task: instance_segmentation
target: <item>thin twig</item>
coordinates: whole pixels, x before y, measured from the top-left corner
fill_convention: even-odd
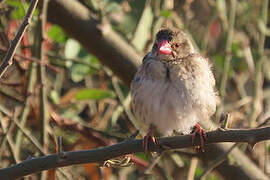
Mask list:
[[[46,154],[42,146],[37,139],[33,136],[32,135],[28,130],[21,126],[17,119],[18,118],[13,118],[13,122],[15,122],[12,124],[16,124],[16,125],[21,131],[25,136],[25,137],[29,139],[30,141],[37,149],[42,155],[46,155]],[[64,170],[60,169],[59,170],[60,172],[66,176],[67,173]]]
[[[30,132],[22,126],[16,118],[13,119],[13,120],[16,125],[26,137],[27,138],[31,141],[29,142],[33,142],[32,143],[38,150],[41,154],[45,155],[45,153],[42,147],[42,146],[37,139],[33,136],[32,136]]]
[[[28,95],[25,101],[21,116],[20,115],[19,122],[20,120],[20,125],[21,125],[23,129],[27,119],[30,109],[30,96],[33,92],[33,88],[36,80],[36,63],[31,62],[29,69],[29,73],[28,77],[27,82],[26,94]],[[16,143],[15,148],[15,152],[18,157],[20,157],[20,151],[22,140],[23,135],[22,131],[18,130],[15,140]],[[32,7],[31,5],[35,2],[35,3],[39,2],[37,0],[33,0],[31,3],[30,7]],[[35,6],[36,8],[36,3]],[[13,54],[14,56],[14,51]],[[32,8],[28,8],[30,9]],[[27,19],[26,17],[25,19]],[[29,13],[29,10],[28,11]],[[26,16],[27,18],[27,15]]]
[[[232,145],[227,151],[223,153],[214,160],[204,171],[198,179],[204,180],[205,178],[206,180],[207,175],[214,169],[224,161],[226,160],[228,156],[240,143],[236,143]],[[226,114],[224,118],[225,118],[224,120],[228,122],[223,122],[227,124],[228,123],[230,119],[229,114]],[[263,123],[257,126],[257,128],[259,128],[263,126],[267,122],[267,118]],[[224,131],[227,127],[227,125],[223,126],[221,124],[221,130],[224,129]],[[251,147],[253,148],[255,144],[250,143]]]
[[[0,88],[0,93],[2,96],[6,96],[8,100],[9,99],[14,100],[20,104],[22,104],[24,102],[24,98],[23,95],[22,95],[16,91],[15,92],[14,88],[11,89],[6,87],[3,85],[1,85]]]
[[[10,46],[7,52],[5,57],[4,58],[0,67],[0,79],[4,73],[11,64],[12,66],[13,61],[13,57],[15,53],[15,51],[19,44],[26,30],[29,25],[31,19],[34,11],[37,5],[38,1],[39,0],[32,0],[28,10],[20,27],[14,39],[10,45]]]
[[[141,132],[139,133],[146,133],[141,131],[143,131],[144,130],[139,128],[140,126],[136,120],[136,119],[132,113],[129,107],[130,107],[131,100],[131,96],[130,93],[128,94],[126,98],[124,96],[118,83],[118,79],[116,77],[112,77],[111,80],[112,80],[112,84],[117,95],[124,109],[124,110],[132,124],[136,127],[134,128],[140,129]]]
[[[40,119],[42,123],[43,132],[41,138],[42,136],[43,149],[45,153],[48,153],[49,139],[48,133],[47,131],[48,121],[49,121],[47,113],[48,113],[47,103],[46,86],[46,70],[45,66],[42,65],[45,64],[45,57],[46,59],[45,52],[45,46],[46,32],[45,27],[47,20],[47,18],[48,0],[43,0],[43,4],[41,6],[41,11],[40,15],[41,19],[38,23],[38,26],[37,31],[38,31],[37,54],[36,54],[39,59],[41,59],[41,63],[38,68],[38,79],[41,85],[39,98],[40,104],[39,110],[40,114]],[[43,171],[41,175],[41,180],[46,180],[48,175],[48,171]]]
[[[224,114],[222,114],[220,120],[219,124],[220,122],[220,128],[224,129],[228,129],[227,128],[230,118],[230,114],[228,113]]]
[[[6,145],[7,142],[10,143],[9,140],[10,133],[14,128],[14,124],[11,120],[7,128],[4,128],[3,124],[4,125],[3,121],[2,112],[0,115],[1,120],[0,118],[0,123],[2,127],[4,134],[2,137],[2,141],[0,147],[0,161],[2,161],[2,153],[4,152]],[[16,159],[15,156],[14,159]]]
[[[206,179],[207,175],[215,168],[225,160],[230,152],[236,147],[238,147],[236,146],[240,144],[239,143],[235,143],[235,144],[231,146],[231,147],[228,151],[217,158],[216,157],[215,161],[212,162],[208,167],[201,175],[198,179],[199,179],[203,180]]]
[[[270,117],[267,117],[262,123],[257,126],[258,127],[262,127],[268,124],[270,120]]]
[[[255,85],[254,91],[255,89],[254,96],[252,110],[251,114],[249,119],[250,127],[254,127],[256,126],[256,122],[255,121],[262,111],[262,107],[263,89],[263,67],[264,59],[266,59],[264,52],[265,34],[261,32],[258,47],[258,52],[260,56],[260,59],[259,59],[256,64],[255,75],[254,81]],[[261,17],[262,15],[262,21],[265,26],[267,26],[268,12],[268,0],[264,0],[263,2],[262,0],[262,12]]]
[[[163,155],[164,151],[163,153],[157,155],[148,166],[144,171],[144,175],[145,174],[151,173],[152,170],[155,166],[161,159]]]
[[[198,163],[198,157],[192,157],[190,163],[190,165],[188,173],[187,180],[194,180],[195,175],[195,171],[197,167]]]
[[[230,3],[230,9],[229,26],[227,38],[226,47],[226,54],[224,64],[224,72],[221,81],[220,89],[220,93],[221,101],[223,101],[226,94],[226,90],[227,80],[228,79],[230,63],[232,55],[231,52],[231,48],[233,40],[233,35],[235,19],[236,9],[236,0],[231,0]]]
[[[143,140],[137,140],[133,140],[125,141],[109,146],[89,150],[65,152],[66,158],[60,160],[57,154],[48,155],[43,157],[35,158],[30,159],[23,162],[7,168],[0,169],[0,179],[12,179],[49,169],[71,165],[95,162],[103,162],[109,159],[132,153],[139,152],[144,152],[142,144]],[[212,131],[207,133],[208,140],[207,138],[206,144],[209,144],[221,142],[246,142],[252,144],[265,140],[270,140],[270,127],[266,127],[264,128],[250,129],[242,130],[244,129],[227,130],[223,131],[219,130]],[[177,148],[182,148],[196,146],[200,145],[200,141],[197,138],[193,145],[191,141],[193,135],[183,135],[185,136],[180,136],[160,138],[157,139],[157,145],[151,144],[149,150],[152,151],[158,151],[161,146],[169,147],[173,149]]]
[[[39,59],[32,57],[26,57],[23,55],[19,53],[15,53],[14,55],[14,59],[15,57],[17,61],[28,60],[26,61],[30,61],[40,64],[42,63],[41,62]],[[43,65],[49,68],[57,73],[61,72],[60,71],[59,68],[56,67],[46,62],[45,64],[42,64]],[[6,52],[7,48],[4,48],[6,47],[0,45],[0,51],[5,52]]]
[[[26,93],[29,95],[31,95],[33,92],[33,88],[36,80],[35,75],[36,77],[36,63],[31,62],[33,63],[30,64],[29,71],[30,71],[29,74],[27,81],[27,86]],[[30,109],[31,97],[32,96],[27,96],[22,112],[22,113],[19,119],[20,123],[20,124],[24,129],[25,122],[26,124],[27,117],[29,113]],[[15,141],[16,143],[15,148],[15,152],[18,157],[20,157],[20,150],[22,141],[23,133],[19,130],[18,130]]]
[[[1,111],[6,115],[10,117],[11,117],[13,112],[7,107],[2,104],[0,104],[0,111]]]
[[[17,155],[14,149],[15,144],[14,143],[10,133],[14,128],[14,126],[15,126],[13,122],[10,123],[10,127],[8,129],[4,129],[4,124],[3,120],[4,120],[2,116],[2,113],[0,113],[0,122],[3,129],[6,134],[6,138],[12,154],[16,163],[20,162],[20,158]],[[3,146],[0,148],[2,149],[3,148],[4,151],[4,146],[6,144],[3,144]],[[2,150],[1,151],[0,157],[1,156],[2,158]],[[5,143],[4,141],[3,143]],[[14,117],[14,114],[13,115]]]

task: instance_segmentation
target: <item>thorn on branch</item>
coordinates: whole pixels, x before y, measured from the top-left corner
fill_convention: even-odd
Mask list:
[[[217,130],[220,131],[225,131],[225,129],[220,127],[218,127]]]
[[[248,147],[249,145],[252,150],[253,150],[255,146],[257,143],[256,139],[254,137],[250,137],[248,143]]]
[[[127,141],[134,140],[139,133],[139,130],[135,130],[137,131],[128,137],[124,139],[126,140],[124,141]]]
[[[26,160],[30,160],[34,158],[30,155],[29,155]]]
[[[248,147],[249,145],[251,149],[254,150],[254,148],[256,144],[257,143],[248,143]]]
[[[135,139],[139,133],[139,130],[135,130],[137,131],[128,138],[132,139]]]
[[[65,159],[67,157],[65,153],[62,149],[63,149],[62,146],[62,136],[58,136],[60,137],[57,137],[57,154],[60,160],[61,159]]]
[[[221,124],[220,127],[220,128],[225,129],[227,129],[228,123],[230,119],[230,117],[229,113],[223,114],[222,112],[219,123]]]

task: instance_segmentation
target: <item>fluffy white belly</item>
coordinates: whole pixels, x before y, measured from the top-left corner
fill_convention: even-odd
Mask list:
[[[160,80],[153,80],[145,79],[136,85],[137,87],[133,89],[132,95],[133,97],[133,101],[132,103],[134,112],[137,119],[143,122],[147,125],[152,124],[156,126],[159,132],[165,135],[170,135],[174,131],[181,132],[185,134],[189,133],[191,129],[196,123],[198,121],[198,117],[190,100],[190,96],[187,91],[182,85],[178,86],[168,81],[159,79]]]

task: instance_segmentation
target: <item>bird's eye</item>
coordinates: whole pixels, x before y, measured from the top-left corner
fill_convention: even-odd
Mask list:
[[[181,45],[179,43],[175,43],[175,47],[177,48]]]

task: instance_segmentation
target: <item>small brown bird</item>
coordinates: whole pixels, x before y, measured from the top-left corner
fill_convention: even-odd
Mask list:
[[[174,131],[185,134],[189,134],[195,125],[196,129],[193,138],[198,133],[200,134],[202,146],[204,141],[204,132],[197,123],[200,120],[207,119],[215,113],[218,101],[218,97],[215,91],[215,80],[208,59],[204,58],[196,51],[186,35],[182,30],[172,30],[168,29],[163,29],[158,32],[152,49],[143,59],[142,65],[139,68],[131,84],[132,106],[134,112],[137,119],[141,121],[149,127],[152,123],[153,127],[145,137],[143,146],[147,151],[149,139],[155,142],[153,135],[154,128],[164,135],[171,135]]]

